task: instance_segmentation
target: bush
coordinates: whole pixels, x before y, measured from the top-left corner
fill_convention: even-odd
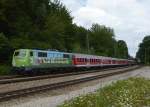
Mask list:
[[[59,106],[60,107],[150,107],[150,80],[147,80],[143,78],[131,78],[127,80],[122,80],[112,84],[112,85],[107,86],[99,90],[95,93],[91,93],[87,95],[78,97],[70,101],[66,101],[64,104]]]
[[[11,67],[7,65],[0,65],[0,75],[8,75],[12,72],[9,71],[11,71]]]

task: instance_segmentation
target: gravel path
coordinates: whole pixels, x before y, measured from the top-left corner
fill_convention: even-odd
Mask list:
[[[0,105],[0,107],[55,107],[59,104],[63,103],[66,100],[68,100],[77,96],[89,93],[89,92],[93,92],[98,89],[102,87],[110,84],[118,80],[127,79],[127,78],[137,76],[137,77],[141,76],[143,77],[150,78],[150,67],[143,67],[143,68],[136,70],[135,70],[132,72],[130,72],[114,76],[109,77],[107,78],[96,80],[89,82],[75,85],[65,88],[50,91],[44,92],[46,93],[41,93],[30,96],[24,98],[20,98],[13,100],[5,102],[2,102]]]
[[[143,68],[145,69],[141,71],[142,72],[137,75],[135,76],[140,77],[142,77],[150,79],[150,67],[146,66],[148,67]]]

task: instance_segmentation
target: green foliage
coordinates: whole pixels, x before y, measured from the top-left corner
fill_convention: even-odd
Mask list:
[[[61,107],[145,107],[143,106],[149,107],[150,105],[150,80],[149,80],[142,78],[131,78],[127,80],[122,80],[105,87],[101,89],[94,93],[92,93],[82,96],[80,96],[76,98],[69,101],[67,101],[62,105],[58,106]]]
[[[139,45],[139,49],[136,56],[137,58],[138,59],[142,62],[140,63],[150,64],[150,36],[146,36],[143,40],[141,44]]]
[[[0,75],[8,75],[12,72],[9,71],[11,71],[11,67],[7,65],[0,65]]]
[[[0,53],[1,59],[0,57],[1,61],[0,63],[6,63],[9,59],[10,53],[11,55],[10,50],[10,45],[8,40],[3,33],[0,33]]]
[[[120,39],[117,43],[117,48],[116,46],[117,50],[117,57],[120,58],[128,58],[128,49],[126,44],[125,41],[121,40]]]
[[[95,54],[99,55],[108,56],[122,58],[128,58],[128,49],[126,43],[122,40],[121,40],[117,42],[114,38],[114,34],[115,36],[113,29],[112,29],[108,27],[102,26],[98,24],[93,24],[91,29],[90,32],[90,46],[95,52]]]
[[[88,53],[87,46],[87,41],[88,43],[87,39],[88,33],[87,29],[85,29],[85,28],[80,26],[74,25],[75,33],[74,37],[73,38],[73,52],[84,53]]]
[[[124,54],[121,53],[126,52],[128,51],[122,50],[126,48],[121,48],[119,52],[121,54],[117,54],[117,51],[121,46],[116,49],[115,51],[115,47],[117,43],[114,36],[115,35],[113,29],[97,24],[93,24],[89,31],[85,27],[78,26],[72,23],[73,18],[71,17],[70,13],[62,3],[58,0],[4,0],[0,0],[0,33],[1,31],[0,37],[1,41],[0,42],[0,57],[1,61],[5,62],[10,63],[12,54],[15,49],[22,48],[51,49],[49,48],[56,49],[62,51],[81,53],[86,53],[99,55],[110,56],[115,57],[126,58]],[[88,48],[89,46],[89,50],[88,52]]]
[[[113,54],[111,49],[113,49],[113,40],[114,34],[112,29],[111,28],[107,28],[107,27],[96,24],[93,24],[90,31],[91,31],[90,36],[91,44],[92,48],[96,51],[94,52],[100,55],[108,56],[112,56]]]

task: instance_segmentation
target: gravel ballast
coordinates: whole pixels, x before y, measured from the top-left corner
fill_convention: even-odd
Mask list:
[[[137,77],[141,76],[143,77],[150,78],[150,67],[143,67],[143,68],[122,74],[101,79],[92,81],[90,82],[80,84],[71,86],[66,88],[59,89],[45,92],[46,93],[35,94],[37,95],[29,96],[24,98],[20,98],[13,100],[5,102],[2,102],[0,105],[0,107],[55,107],[59,104],[63,103],[63,101],[68,100],[75,97],[80,95],[82,94],[86,94],[90,92],[93,92],[98,89],[102,87],[118,80],[127,79],[127,78],[137,76]]]

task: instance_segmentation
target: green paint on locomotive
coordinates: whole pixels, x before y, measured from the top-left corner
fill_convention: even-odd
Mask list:
[[[14,55],[13,53],[13,58],[12,63],[13,67],[28,67],[32,66],[32,63],[30,58],[30,54],[29,54],[31,50],[27,49],[18,49],[20,50],[15,50]]]
[[[16,50],[14,53],[12,63],[13,67],[17,67],[32,68],[44,68],[59,67],[64,67],[71,66],[72,64],[72,56],[73,55],[69,54],[68,58],[66,58],[60,57],[61,58],[56,57],[52,58],[46,57],[38,57],[37,54],[37,50],[25,49],[18,49],[20,50]],[[38,50],[38,52],[48,52],[46,51],[42,51]]]

